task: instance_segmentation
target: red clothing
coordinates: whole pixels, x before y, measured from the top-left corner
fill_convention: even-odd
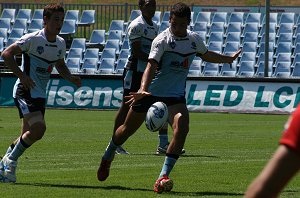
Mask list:
[[[298,105],[298,106],[294,112],[292,114],[286,124],[286,129],[281,139],[280,138],[280,143],[289,147],[295,151],[300,155],[300,105]]]

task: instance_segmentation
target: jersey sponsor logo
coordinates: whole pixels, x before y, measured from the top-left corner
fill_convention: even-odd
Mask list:
[[[42,46],[38,46],[37,49],[38,54],[40,54],[41,55],[44,51],[44,47]]]

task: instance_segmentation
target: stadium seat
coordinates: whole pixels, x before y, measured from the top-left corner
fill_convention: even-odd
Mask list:
[[[236,42],[241,43],[241,33],[239,32],[230,32],[226,35],[225,39],[225,43],[232,42]]]
[[[101,59],[106,58],[110,58],[114,59],[115,62],[116,60],[116,49],[114,48],[104,48],[101,54],[100,60],[101,62]]]
[[[291,43],[292,45],[293,37],[293,33],[281,33],[277,38],[276,46],[280,43],[284,42],[284,43],[288,42],[286,43]]]
[[[269,33],[276,33],[276,29],[277,25],[276,23],[270,23],[269,26]],[[266,24],[263,24],[259,32],[259,35],[257,36],[261,37],[262,37],[262,36],[265,32]]]
[[[126,66],[127,59],[123,59],[121,58],[117,60],[116,67],[114,71],[114,74],[118,75],[122,75],[124,70],[125,64]]]
[[[65,15],[64,19],[67,20],[75,20],[76,24],[78,23],[79,19],[79,10],[67,10],[65,14]]]
[[[218,53],[222,53],[222,49],[223,43],[221,42],[213,42],[213,41],[209,43],[207,48],[209,49],[207,50],[213,51]]]
[[[254,69],[255,61],[241,61],[240,64],[237,74],[238,77],[253,77],[254,75],[254,71],[255,71]]]
[[[79,58],[70,58],[66,59],[66,64],[69,70],[72,74],[77,73],[78,73],[81,65],[81,59]]]
[[[137,18],[137,17],[141,15],[141,11],[139,10],[131,10],[131,12],[128,22],[130,22]]]
[[[237,32],[241,33],[242,31],[242,23],[236,22],[232,22],[228,23],[226,31],[226,35],[231,32]]]
[[[212,42],[222,42],[223,44],[223,35],[225,35],[221,32],[213,32],[209,34],[208,38],[208,42],[207,42],[208,44]]]
[[[0,38],[3,38],[3,42],[6,43],[8,38],[8,34],[7,30],[8,32],[7,28],[0,28]]]
[[[258,33],[256,32],[246,32],[243,39],[242,40],[242,46],[243,44],[243,43],[248,42],[258,42]]]
[[[14,38],[18,39],[22,37],[24,34],[24,29],[15,28],[14,30],[13,28],[8,37],[9,38]]]
[[[14,24],[13,23],[15,22],[16,14],[16,9],[12,8],[4,8],[2,11],[1,16],[0,18],[4,19],[5,18],[9,19],[10,23]]]
[[[99,48],[87,48],[83,55],[83,61],[88,58],[96,58],[99,62]]]
[[[244,22],[244,12],[231,12],[229,16],[228,23],[228,24],[231,23],[238,23],[243,24]]]
[[[195,22],[193,27],[193,31],[198,33],[201,32],[205,32],[205,35],[208,31],[207,26],[207,22]]]
[[[281,23],[278,30],[276,35],[277,37],[282,33],[293,33],[293,29],[294,25],[293,23]]]
[[[170,11],[164,11],[161,22],[167,21],[168,23],[170,15]]]
[[[227,12],[215,12],[212,17],[211,22],[211,23],[222,22],[225,24],[227,23]]]
[[[29,25],[27,32],[33,32],[37,30],[41,30],[43,27],[43,20],[41,19],[32,19]]]
[[[205,22],[209,25],[207,26],[210,26],[211,20],[211,12],[198,12],[197,17],[196,15],[195,23],[198,22]]]
[[[260,54],[265,52],[265,47],[266,43],[264,42],[260,42],[257,53],[257,56],[261,55]],[[269,52],[273,52],[274,50],[274,46],[276,45],[272,42],[269,42],[268,46],[269,44]]]
[[[255,52],[256,54],[257,48],[257,43],[255,42],[244,42],[242,50],[244,51],[242,52]]]
[[[85,60],[84,58],[80,71],[78,72],[82,73],[87,74],[92,74],[96,73],[96,72],[98,69],[98,58],[87,58]]]
[[[79,58],[82,63],[83,51],[83,49],[81,48],[70,48],[67,54],[66,55],[66,59],[75,58]]]
[[[84,38],[74,38],[72,41],[70,48],[81,48],[83,53],[85,52],[86,48],[86,39]]]
[[[250,23],[246,23],[245,25],[241,36],[243,37],[245,34],[245,33],[250,32],[259,33],[259,24],[256,22],[252,22]]]
[[[255,63],[256,59],[256,53],[254,52],[242,52],[240,59],[240,62],[247,61],[254,61]]]
[[[286,62],[290,64],[291,66],[291,54],[289,53],[280,53],[275,57],[274,55],[275,59],[275,64],[279,62]]]
[[[10,33],[11,29],[11,26],[10,19],[6,18],[0,18],[0,28],[4,28],[7,29],[7,33]]]
[[[281,25],[286,23],[293,24],[295,23],[295,15],[296,17],[295,13],[285,12],[281,13],[281,14],[279,18],[278,25],[280,25],[281,27]]]
[[[277,54],[283,53],[287,53],[291,54],[292,50],[292,44],[288,42],[282,42],[278,44],[276,49],[275,52],[274,56],[276,57],[279,55]]]
[[[226,42],[224,46],[224,48],[223,53],[225,54],[229,54],[234,53],[239,49],[240,43],[238,42]]]
[[[159,33],[160,33],[168,28],[170,25],[169,21],[162,21],[159,28]]]
[[[206,38],[207,34],[204,32],[197,32],[200,37],[204,43],[206,46],[207,44],[207,36]]]
[[[297,36],[298,35],[300,34],[300,23],[296,25],[296,28],[293,34],[293,35],[294,40]]]
[[[85,26],[90,25],[95,23],[95,10],[84,10],[83,9],[82,14],[78,23],[78,25],[83,26]]]
[[[256,13],[248,12],[250,13],[246,14],[245,24],[249,23],[253,23],[254,22],[259,24],[260,26],[261,22],[261,13]]]
[[[219,72],[219,64],[216,63],[204,62],[203,70],[202,74],[204,75],[202,76],[218,76]]]
[[[188,75],[191,76],[200,76],[201,74],[201,70],[202,60],[200,59],[194,59],[191,64],[189,68],[189,70]]]
[[[13,23],[12,29],[23,29],[26,34],[27,32],[27,19],[16,19],[14,25]]]
[[[299,53],[295,54],[295,55],[293,59],[292,66],[291,64],[292,69],[297,63],[300,63],[300,53]]]
[[[123,35],[124,31],[124,20],[112,20],[110,24],[110,26],[108,32],[109,33],[111,31],[117,30],[122,32]]]
[[[115,65],[115,60],[110,58],[106,58],[102,59],[97,72],[98,73],[102,75],[112,74],[114,73]]]
[[[273,23],[277,24],[278,18],[278,13],[276,12],[270,12],[269,15],[269,23]],[[262,25],[265,24],[266,17],[265,14],[262,21]]]
[[[123,33],[122,31],[118,30],[110,30],[108,33],[107,40],[118,40],[120,42],[122,41]]]
[[[258,65],[255,75],[257,77],[264,77],[265,69],[265,62],[263,61],[261,61]],[[268,64],[268,77],[271,77],[272,75],[273,66],[272,63],[273,63],[271,60]]]
[[[264,62],[265,60],[265,52],[261,52],[258,56],[257,64],[258,66],[260,62]],[[268,52],[268,62],[272,62],[271,66],[272,64],[273,66],[273,54],[275,53],[271,52]]]
[[[269,33],[269,41],[271,42],[275,42],[276,40],[276,33]],[[260,39],[260,42],[265,42],[265,33],[263,33]]]
[[[0,36],[0,54],[4,49],[4,38]]]
[[[293,55],[292,53],[293,58],[297,53],[300,53],[300,43],[297,43],[294,48]]]
[[[128,39],[124,39],[122,44],[121,45],[121,50],[124,49],[129,49],[129,40]]]
[[[43,9],[34,9],[32,17],[32,21],[34,19],[39,19],[43,20]]]
[[[87,46],[98,45],[102,46],[103,49],[106,41],[105,30],[99,29],[94,29],[91,34],[88,42],[86,42],[86,44]]]
[[[107,40],[106,44],[105,45],[104,49],[107,48],[112,48],[116,50],[115,53],[118,54],[120,53],[120,42],[117,40]]]
[[[121,58],[127,59],[130,54],[130,50],[128,49],[122,49],[121,48],[120,53],[118,57],[118,59]]]
[[[291,77],[298,78],[300,78],[300,62],[298,62],[293,66],[293,70],[291,74]]]
[[[231,65],[227,63],[222,64],[220,72],[220,76],[223,76],[232,77],[236,76],[236,69],[237,61],[234,61]]]
[[[19,10],[17,14],[16,19],[26,19],[28,24],[29,23],[31,22],[31,14],[32,10],[30,9],[19,9]]]
[[[224,33],[225,31],[225,25],[224,27],[225,23],[223,22],[212,22],[209,30],[209,34],[213,32],[219,32]]]
[[[59,34],[62,35],[73,35],[76,31],[76,21],[74,20],[64,20],[63,25]]]
[[[275,68],[273,76],[279,78],[289,78],[290,76],[291,71],[290,64],[289,62],[276,62],[274,66]]]

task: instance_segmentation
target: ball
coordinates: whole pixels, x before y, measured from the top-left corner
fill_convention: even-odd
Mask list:
[[[145,120],[145,124],[148,130],[152,132],[158,131],[159,130],[164,126],[167,121],[168,117],[168,109],[165,103],[161,102],[155,102],[155,103],[151,105],[147,112]]]

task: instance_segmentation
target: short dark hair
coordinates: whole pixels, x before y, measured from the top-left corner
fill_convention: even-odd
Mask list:
[[[190,23],[191,19],[191,10],[189,6],[184,3],[180,2],[175,4],[171,7],[170,13],[170,17],[172,17],[174,15],[178,17],[187,17]]]
[[[145,4],[145,0],[139,0],[138,2],[138,6],[141,7]]]
[[[64,14],[64,9],[62,5],[60,4],[56,4],[52,3],[54,4],[49,4],[44,7],[43,16],[44,17],[50,18],[54,12],[63,12]]]

